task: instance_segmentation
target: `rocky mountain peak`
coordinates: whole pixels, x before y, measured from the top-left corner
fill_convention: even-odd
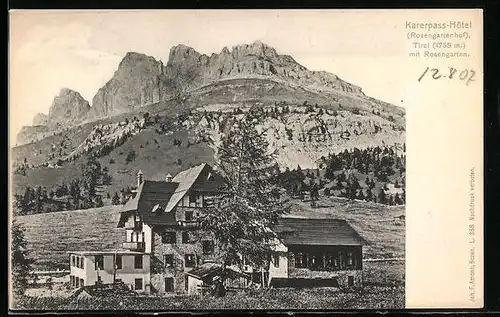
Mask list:
[[[191,47],[187,46],[183,44],[179,44],[171,48],[169,55],[169,59],[168,64],[176,64],[186,62],[186,61],[191,62],[198,62],[201,55],[201,54]]]
[[[35,126],[43,125],[47,125],[48,120],[48,116],[47,115],[42,113],[39,113],[35,115],[33,119],[32,125]]]
[[[146,55],[141,53],[133,52],[127,52],[125,56],[123,58],[118,67],[134,66],[134,63],[141,62],[149,62],[153,63],[157,62],[154,57]]]
[[[52,128],[71,126],[81,123],[85,118],[90,108],[89,102],[84,99],[79,92],[73,90],[68,88],[62,88],[59,93],[54,99],[49,111],[47,119],[47,124]]]
[[[234,46],[231,53],[234,57],[240,58],[244,56],[253,55],[262,57],[273,58],[277,57],[278,55],[275,49],[268,45],[260,41],[256,41],[250,44],[245,44]]]

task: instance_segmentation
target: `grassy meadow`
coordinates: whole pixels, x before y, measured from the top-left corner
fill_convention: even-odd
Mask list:
[[[22,223],[25,229],[25,235],[30,253],[30,257],[35,260],[34,268],[37,270],[69,269],[69,260],[67,251],[90,250],[105,250],[120,247],[124,233],[123,229],[117,228],[120,206],[106,206],[106,207],[74,211],[65,211],[15,217],[21,223]]]
[[[210,296],[174,296],[166,297],[144,296],[117,298],[110,297],[74,300],[70,301],[60,298],[44,298],[22,297],[16,303],[17,309],[46,310],[119,310],[155,311],[210,310],[328,310],[361,309],[395,309],[404,307],[404,291],[401,286],[395,287],[384,287],[368,286],[362,289],[346,291],[334,288],[290,289],[271,289],[251,290],[235,293],[229,293],[224,297],[218,298]]]

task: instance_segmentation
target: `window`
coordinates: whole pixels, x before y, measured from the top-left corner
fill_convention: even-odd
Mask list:
[[[305,268],[307,265],[307,255],[306,253],[298,252],[296,253],[295,254],[295,267],[300,268]]]
[[[196,193],[192,192],[189,195],[189,204],[195,203],[193,204],[195,204],[197,200],[197,196]]]
[[[84,279],[80,279],[80,287],[83,287],[84,285]]]
[[[339,256],[338,254],[339,259],[339,263],[338,268],[342,270],[343,269],[345,269],[345,264],[346,264],[345,260],[345,256],[343,252],[339,252]]]
[[[354,284],[354,277],[352,276],[348,276],[348,286],[353,286]]]
[[[274,254],[273,257],[273,264],[275,268],[278,268],[279,266],[279,256],[278,254]]]
[[[165,267],[172,267],[174,264],[174,255],[172,254],[168,254],[164,255],[164,263]]]
[[[193,210],[186,210],[185,213],[185,221],[192,221],[193,219]]]
[[[116,269],[122,269],[122,255],[117,255],[116,258]]]
[[[83,270],[84,268],[84,262],[85,258],[82,257],[80,260],[80,266]]]
[[[76,266],[75,256],[72,255],[71,258],[71,264],[73,267]]]
[[[182,232],[182,243],[190,243],[190,241],[189,232]]]
[[[354,265],[354,261],[353,254],[352,252],[348,252],[347,255],[347,264],[348,266],[352,266]]]
[[[134,268],[137,269],[142,269],[143,267],[143,259],[142,255],[136,255],[134,258]]]
[[[104,259],[103,255],[96,255],[95,258],[95,270],[103,270],[104,266]]]
[[[322,263],[322,259],[321,255],[317,254],[310,254],[309,262],[308,263],[308,267],[316,269],[321,269]]]
[[[327,253],[325,256],[325,267],[328,268],[333,268],[334,266],[333,257],[331,253]]]
[[[162,235],[162,243],[171,244],[175,244],[176,242],[176,233],[174,232],[164,232]]]
[[[204,254],[210,254],[214,252],[214,242],[211,240],[204,240],[206,241],[202,241],[203,253]]]
[[[195,258],[196,257],[192,254],[186,254],[185,257],[185,267],[194,267],[196,263]]]
[[[74,287],[74,276],[70,275],[70,283],[71,287]]]
[[[135,290],[142,290],[143,288],[143,279],[141,278],[136,278],[135,281]]]
[[[312,255],[311,258],[311,265],[313,266],[317,266],[317,257],[316,255]]]
[[[76,277],[75,280],[75,287],[78,288],[80,287],[80,282],[79,284],[80,280],[80,279]]]
[[[172,277],[168,277],[166,278],[165,279],[165,292],[173,292],[174,290],[174,279]]]

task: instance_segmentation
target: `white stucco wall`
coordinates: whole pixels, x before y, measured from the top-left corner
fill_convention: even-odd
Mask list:
[[[81,256],[84,260],[84,267],[83,269],[72,266],[71,265],[70,274],[71,275],[84,280],[84,285],[95,285],[99,275],[103,284],[113,283],[114,279],[114,263],[113,259],[114,255],[103,254],[104,266],[102,270],[95,270],[95,255],[89,255]],[[150,254],[143,254],[143,264],[142,269],[138,269],[134,268],[134,255],[128,254],[122,254],[122,268],[116,270],[116,279],[120,279],[132,289],[135,289],[135,278],[143,278],[143,285],[142,290],[137,292],[149,292],[150,278]]]
[[[272,260],[269,266],[269,283],[272,278],[276,277],[277,278],[287,278],[288,276],[288,259],[287,254],[283,252],[279,252],[279,266],[275,267],[273,262]]]
[[[202,281],[191,276],[188,276],[188,285],[187,294],[190,295],[194,295],[198,294],[198,290],[197,287],[202,285],[203,283]]]

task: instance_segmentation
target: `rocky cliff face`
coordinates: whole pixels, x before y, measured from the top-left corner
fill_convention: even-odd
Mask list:
[[[92,100],[92,107],[89,118],[100,118],[121,113],[127,112],[135,108],[155,103],[168,98],[168,94],[173,90],[171,81],[165,76],[163,63],[143,54],[128,52],[119,65],[111,80],[106,83],[97,93]]]
[[[355,148],[362,149],[382,145],[402,145],[405,141],[405,132],[403,127],[381,117],[366,113],[354,114],[348,111],[331,111],[320,109],[309,110],[305,107],[289,107],[289,111],[285,113],[282,107],[277,107],[277,112],[267,109],[268,114],[259,119],[258,129],[266,132],[266,137],[269,144],[269,152],[274,152],[280,168],[295,168],[299,165],[304,168],[317,168],[318,162],[321,157],[326,156],[330,153],[336,153]],[[210,112],[200,108],[198,113],[203,113],[201,120],[184,123],[185,127],[195,129],[198,139],[211,139],[210,145],[216,154],[219,146],[224,127],[229,121],[236,116],[231,109],[216,108],[212,107]]]
[[[43,125],[37,125],[33,126],[24,126],[22,127],[20,132],[17,134],[16,139],[16,145],[21,145],[38,141],[39,140],[50,135],[50,132],[47,126]]]
[[[296,62],[291,56],[278,54],[275,49],[258,41],[251,44],[246,44],[235,46],[230,50],[226,47],[218,54],[213,54],[209,56],[200,54],[193,49],[184,45],[177,45],[171,49],[167,67],[166,74],[173,78],[182,78],[183,82],[193,86],[201,85],[224,79],[262,77],[289,83],[316,91],[330,89],[363,96],[361,88],[346,82],[331,73],[311,71]]]
[[[169,99],[183,92],[187,92],[211,83],[227,79],[235,79],[264,78],[317,92],[329,90],[363,96],[361,88],[346,82],[331,73],[310,71],[295,61],[291,56],[278,54],[275,49],[261,42],[236,46],[231,49],[225,48],[219,53],[209,56],[199,53],[192,48],[181,44],[173,47],[170,51],[168,61],[166,65],[150,56],[132,52],[127,53],[111,80],[100,89],[93,99],[90,118],[100,118],[129,111],[135,108]]]
[[[43,125],[47,125],[48,121],[48,116],[42,113],[37,113],[33,119],[33,121],[32,125],[34,126]]]
[[[83,122],[87,115],[90,109],[89,103],[77,92],[67,88],[62,88],[58,96],[55,97],[51,107],[50,107],[47,119],[47,124],[50,130],[55,130],[61,128],[74,126]]]

